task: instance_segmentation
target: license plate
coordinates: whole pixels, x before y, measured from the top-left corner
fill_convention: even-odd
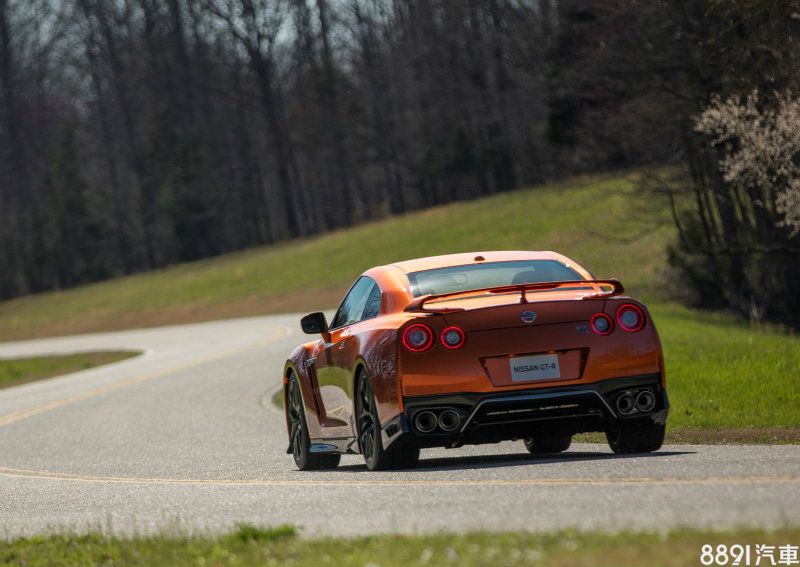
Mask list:
[[[540,355],[524,357],[515,357],[510,360],[511,379],[515,382],[560,378],[560,372],[558,356],[554,354],[550,355]]]

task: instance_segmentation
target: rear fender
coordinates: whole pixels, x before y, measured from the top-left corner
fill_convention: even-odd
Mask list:
[[[382,426],[402,412],[402,397],[399,385],[400,376],[398,370],[398,332],[393,329],[384,329],[379,336],[375,336],[368,349],[363,350],[354,363],[353,382],[353,397],[354,409],[353,413],[355,417],[355,401],[356,383],[362,370],[366,372],[375,397],[379,420]]]
[[[666,372],[663,351],[658,331],[652,316],[648,309],[643,303],[628,297],[622,297],[607,301],[605,312],[611,316],[616,324],[616,310],[621,304],[630,303],[637,305],[644,312],[646,319],[646,323],[645,327],[641,332],[647,332],[652,342],[656,345],[658,353],[658,367],[661,377],[661,387],[666,389]]]
[[[313,385],[308,372],[308,361],[310,357],[315,343],[310,343],[299,346],[294,350],[285,364],[283,375],[284,412],[287,432],[291,432],[288,415],[288,388],[289,376],[293,374],[297,377],[300,387],[301,396],[303,400],[303,408],[309,433],[312,438],[319,436],[321,431],[320,410],[317,404]]]

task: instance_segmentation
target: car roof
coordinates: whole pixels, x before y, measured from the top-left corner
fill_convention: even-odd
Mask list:
[[[439,268],[487,262],[530,260],[556,260],[568,265],[582,269],[579,265],[563,255],[550,251],[481,251],[427,257],[397,262],[388,265],[399,269],[406,274],[421,271]]]

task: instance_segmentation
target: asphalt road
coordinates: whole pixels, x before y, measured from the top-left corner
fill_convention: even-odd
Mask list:
[[[294,470],[281,415],[268,401],[279,385],[283,359],[294,345],[304,340],[295,316],[275,316],[95,335],[0,344],[0,358],[103,349],[141,349],[145,355],[112,365],[0,391],[0,538],[58,529],[99,529],[127,534],[158,530],[217,531],[243,521],[260,525],[295,524],[307,536],[388,532],[427,533],[433,531],[591,529],[661,529],[677,526],[722,527],[745,525],[768,527],[800,523],[800,446],[669,446],[650,456],[615,457],[605,445],[579,444],[558,458],[531,458],[520,443],[424,451],[421,466],[413,471],[369,473],[358,456],[346,456],[337,471],[304,473]]]

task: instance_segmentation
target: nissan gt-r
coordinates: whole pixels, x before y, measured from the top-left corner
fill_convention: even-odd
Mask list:
[[[654,323],[643,303],[624,295],[623,285],[616,279],[597,280],[577,262],[554,252],[499,251],[455,254],[403,261],[372,268],[356,279],[329,323],[321,311],[302,318],[302,330],[316,338],[294,349],[283,372],[284,402],[290,452],[299,470],[337,467],[341,454],[361,453],[369,470],[414,467],[422,449],[521,440],[532,454],[553,454],[569,449],[573,434],[603,431],[614,453],[653,452],[663,445],[668,406],[662,350]]]

